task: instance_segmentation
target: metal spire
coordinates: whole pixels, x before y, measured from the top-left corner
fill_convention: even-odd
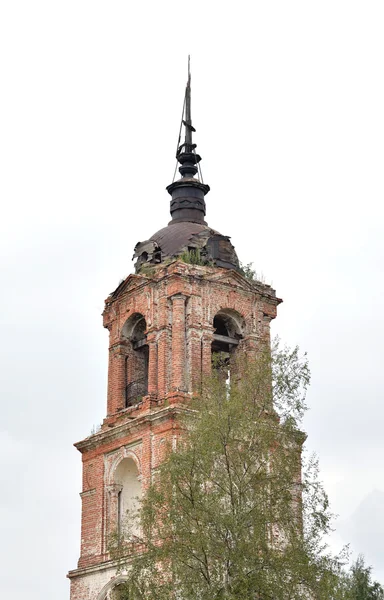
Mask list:
[[[195,154],[195,163],[198,163],[201,159],[195,152],[196,144],[193,144],[192,139],[192,132],[196,131],[192,125],[191,112],[191,84],[190,61],[190,56],[188,56],[188,78],[185,93],[182,118],[178,143],[176,158],[182,165],[184,161],[179,159],[184,155],[189,154]],[[185,139],[184,143],[180,145],[181,137],[181,131],[183,124],[185,129]],[[196,168],[194,173],[190,173],[193,177],[197,172]]]
[[[167,187],[167,191],[172,195],[171,206],[172,221],[188,221],[204,223],[205,209],[204,195],[209,191],[210,187],[194,177],[198,171],[198,164],[202,158],[195,152],[196,146],[192,140],[192,133],[196,131],[192,125],[191,110],[191,85],[190,56],[188,56],[188,78],[185,93],[182,118],[177,149],[176,158],[180,164],[179,171],[182,177]],[[184,124],[185,130],[185,141],[180,146],[181,136],[181,131]]]
[[[185,130],[185,141],[180,146],[181,132],[180,128],[180,132],[176,157],[178,161],[182,166],[179,169],[180,173],[184,176],[194,177],[198,171],[197,164],[200,162],[201,158],[195,151],[196,147],[192,140],[192,133],[196,131],[192,125],[191,112],[191,84],[190,61],[190,56],[188,56],[188,78],[185,93],[181,129],[184,124]]]
[[[190,54],[188,57],[188,79],[186,88],[185,99],[185,120],[182,121],[185,127],[185,146],[193,150],[192,145],[192,132],[196,130],[192,127],[191,112],[191,84],[190,61]]]

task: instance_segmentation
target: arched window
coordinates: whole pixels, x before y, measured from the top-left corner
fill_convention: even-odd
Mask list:
[[[213,326],[215,330],[213,335],[212,350],[212,364],[213,368],[219,371],[224,380],[229,384],[231,376],[231,369],[233,366],[233,358],[242,336],[242,328],[243,330],[242,318],[233,311],[227,310],[223,310],[216,314],[213,321]]]
[[[114,477],[115,482],[119,487],[117,507],[117,529],[119,537],[130,537],[138,534],[139,529],[138,516],[139,502],[141,495],[141,483],[137,466],[133,458],[127,457],[120,462],[116,469]]]
[[[134,405],[144,396],[148,394],[148,374],[149,352],[146,336],[146,322],[144,316],[138,313],[134,313],[124,325],[122,334],[127,341],[126,372],[125,405],[127,407]]]

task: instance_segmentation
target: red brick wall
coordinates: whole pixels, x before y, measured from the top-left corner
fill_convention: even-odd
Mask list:
[[[94,585],[108,561],[108,532],[114,527],[111,521],[111,495],[113,491],[113,471],[124,456],[133,456],[138,464],[143,489],[147,486],[154,470],[158,467],[167,444],[178,434],[177,415],[180,406],[194,391],[199,389],[203,375],[211,370],[211,344],[214,332],[213,319],[220,310],[231,311],[240,324],[243,339],[238,350],[251,355],[269,342],[269,323],[276,315],[276,308],[279,302],[271,288],[262,284],[252,284],[240,275],[225,269],[201,267],[176,261],[164,267],[160,265],[151,277],[135,275],[129,276],[117,295],[107,298],[103,315],[104,325],[110,331],[107,414],[100,431],[76,445],[83,455],[82,525],[79,570],[71,572],[72,584],[71,600],[83,600],[90,589],[87,577],[93,578]],[[127,382],[126,359],[130,380],[134,379],[135,362],[132,358],[132,345],[125,335],[124,325],[135,312],[144,316],[147,326],[147,342],[149,347],[148,396],[142,398],[139,405],[125,408],[125,386]]]
[[[140,312],[146,320],[148,344],[150,348],[149,373],[149,388],[152,398],[163,398],[168,394],[178,390],[190,393],[199,388],[203,372],[210,371],[210,347],[213,331],[213,319],[220,310],[232,311],[240,316],[243,323],[243,347],[248,353],[257,352],[261,345],[269,342],[269,323],[276,315],[276,307],[279,302],[271,288],[262,284],[253,285],[236,273],[223,269],[192,266],[176,260],[167,267],[159,267],[153,277],[134,275],[129,276],[116,299],[112,296],[107,299],[104,314],[104,325],[110,330],[110,351],[108,397],[108,415],[112,416],[123,407],[123,390],[125,383],[125,374],[122,366],[123,356],[129,354],[129,344],[124,337],[123,328],[130,316]],[[136,368],[131,358],[129,368]]]

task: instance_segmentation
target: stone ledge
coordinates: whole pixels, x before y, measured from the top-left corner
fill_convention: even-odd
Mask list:
[[[87,451],[101,446],[120,437],[122,433],[128,432],[129,430],[144,426],[145,424],[159,420],[168,418],[172,415],[180,414],[184,411],[181,401],[181,394],[176,393],[171,404],[167,406],[162,406],[153,411],[147,412],[121,424],[122,425],[116,425],[107,430],[96,433],[73,445],[81,452]]]
[[[107,570],[112,568],[117,570],[117,561],[111,560],[107,560],[90,566],[77,568],[78,569],[70,570],[67,574],[67,578],[72,579],[76,577],[85,576],[97,572]]]

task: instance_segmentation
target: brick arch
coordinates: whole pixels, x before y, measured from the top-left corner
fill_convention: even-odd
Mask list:
[[[243,329],[242,333],[246,334],[251,327],[252,317],[254,307],[251,301],[246,298],[228,294],[229,295],[221,299],[220,296],[214,298],[212,303],[209,308],[210,319],[213,323],[213,319],[220,311],[229,313],[231,313],[241,320],[243,325]]]
[[[123,460],[127,458],[131,458],[135,464],[137,468],[138,472],[138,478],[141,478],[142,473],[141,466],[141,462],[139,458],[136,453],[131,450],[126,450],[123,446],[117,454],[117,455],[111,463],[109,467],[109,470],[107,478],[107,485],[110,485],[114,483],[115,474],[117,469],[119,465]]]
[[[145,315],[141,312],[135,311],[126,319],[123,326],[120,331],[120,340],[124,364],[122,377],[124,381],[123,400],[125,408],[138,404],[139,400],[148,394],[149,360],[149,349],[147,341],[147,321]]]
[[[123,575],[118,575],[110,580],[102,589],[99,593],[96,599],[97,600],[107,600],[108,595],[110,591],[111,591],[120,584],[127,580],[127,576]]]
[[[229,318],[232,322],[234,327],[239,335],[244,335],[246,327],[246,322],[244,316],[238,311],[231,308],[225,307],[221,307],[212,317],[212,326],[215,318],[221,316],[225,318]]]
[[[226,386],[230,386],[231,379],[239,373],[238,351],[240,342],[244,339],[246,324],[244,317],[240,312],[231,307],[225,307],[221,306],[212,316],[213,336],[210,349],[211,351],[210,359],[211,363],[211,370],[213,367],[219,377]]]
[[[146,317],[142,312],[134,311],[130,315],[125,321],[120,331],[120,338],[125,341],[131,339],[134,334],[135,330],[140,323],[144,318],[145,325],[145,329],[147,329],[147,321]]]

